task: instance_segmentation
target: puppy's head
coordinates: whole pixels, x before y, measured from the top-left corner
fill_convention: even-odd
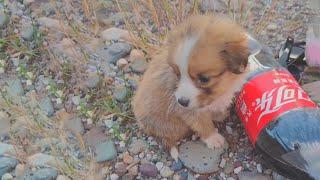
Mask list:
[[[216,98],[220,96],[237,81],[239,76],[245,71],[247,64],[249,54],[247,37],[245,31],[238,25],[234,22],[225,18],[210,16],[193,16],[184,23],[177,27],[171,34],[168,39],[169,47],[169,55],[168,62],[173,69],[179,79],[175,95],[176,99],[181,106],[191,108],[200,108],[210,104]]]

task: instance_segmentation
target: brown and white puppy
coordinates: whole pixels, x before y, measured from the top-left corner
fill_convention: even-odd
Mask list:
[[[243,83],[248,72],[247,65],[249,52],[248,47],[248,39],[244,30],[237,24],[229,19],[208,15],[198,15],[191,17],[177,27],[170,33],[167,44],[158,55],[153,58],[139,86],[132,103],[133,107],[133,111],[142,130],[149,135],[162,139],[166,147],[170,149],[171,156],[176,160],[178,159],[178,151],[176,147],[176,142],[190,134],[196,132],[209,148],[218,148],[222,147],[224,143],[224,139],[218,132],[214,125],[213,121],[220,121],[227,117],[227,109],[230,105],[235,92],[239,91]]]

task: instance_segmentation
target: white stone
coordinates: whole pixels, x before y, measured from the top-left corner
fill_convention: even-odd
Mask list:
[[[163,168],[164,164],[163,162],[158,162],[157,161],[156,166],[159,172],[162,168]]]
[[[240,166],[234,169],[234,173],[237,174],[241,172],[242,170],[242,166]]]
[[[119,178],[120,177],[116,174],[111,174],[110,176],[110,180],[118,180]]]
[[[13,176],[11,174],[7,173],[5,173],[1,178],[1,180],[9,180],[13,179]]]

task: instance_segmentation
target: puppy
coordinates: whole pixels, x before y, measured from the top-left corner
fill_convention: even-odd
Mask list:
[[[223,146],[225,140],[218,132],[214,125],[213,121],[220,121],[227,117],[227,109],[231,105],[235,92],[239,91],[244,82],[248,72],[247,64],[249,55],[248,44],[248,39],[244,30],[236,23],[228,19],[211,15],[199,15],[191,17],[174,29],[169,35],[166,46],[162,48],[161,52],[153,58],[139,86],[132,103],[134,114],[142,130],[149,135],[162,139],[163,143],[170,151],[172,157],[178,161],[178,151],[176,147],[176,142],[194,132],[199,135],[202,141],[210,148],[219,148]]]

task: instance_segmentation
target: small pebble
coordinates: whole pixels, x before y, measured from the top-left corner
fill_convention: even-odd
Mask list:
[[[1,180],[12,180],[13,178],[14,177],[10,174],[8,173],[4,173],[6,174],[2,175]]]
[[[258,172],[261,173],[262,173],[262,165],[261,164],[257,164],[257,166],[256,167]]]
[[[226,159],[222,158],[220,163],[219,166],[220,168],[224,168],[226,164]]]
[[[160,170],[160,174],[161,176],[166,178],[172,176],[174,172],[175,171],[172,171],[169,167],[165,166]]]
[[[127,164],[131,164],[133,161],[134,160],[132,156],[130,156],[129,152],[125,152],[123,156],[123,162]]]
[[[176,172],[182,169],[182,165],[181,161],[177,161],[179,162],[174,161],[171,166],[171,169],[175,172]]]
[[[242,166],[240,166],[238,167],[233,170],[235,174],[237,174],[241,172],[242,170]]]
[[[227,125],[226,128],[227,133],[231,135],[233,134],[233,131],[231,127]]]
[[[120,177],[116,174],[111,174],[110,176],[110,180],[118,180],[119,178]]]
[[[139,158],[142,159],[143,159],[145,155],[144,156],[144,152],[142,152],[139,154]]]
[[[127,171],[132,175],[137,176],[138,174],[138,166],[137,165],[132,167]]]
[[[163,162],[157,162],[156,165],[158,171],[160,171],[163,167],[164,166]]]

